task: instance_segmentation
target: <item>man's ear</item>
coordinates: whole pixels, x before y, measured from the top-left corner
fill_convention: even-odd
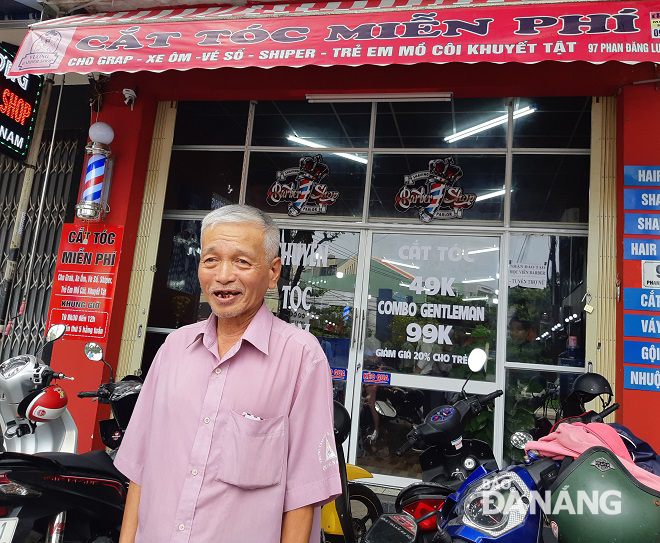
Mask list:
[[[271,263],[269,271],[269,289],[273,289],[277,287],[277,285],[280,275],[282,266],[281,257],[276,257]]]

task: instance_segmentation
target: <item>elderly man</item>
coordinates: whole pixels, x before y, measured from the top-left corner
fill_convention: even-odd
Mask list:
[[[320,537],[319,506],[341,493],[333,433],[332,391],[327,360],[317,340],[307,332],[274,317],[263,303],[266,290],[276,287],[282,265],[278,255],[279,230],[270,217],[254,208],[232,204],[209,213],[202,222],[201,253],[198,274],[201,287],[213,313],[208,320],[181,328],[170,334],[154,359],[115,464],[130,480],[120,543],[317,543]]]

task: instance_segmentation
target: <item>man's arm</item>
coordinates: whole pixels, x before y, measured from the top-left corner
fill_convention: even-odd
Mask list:
[[[282,525],[281,543],[308,543],[310,539],[313,517],[314,509],[313,505],[309,505],[283,513]],[[127,540],[127,543],[132,543],[132,540]],[[121,539],[119,543],[124,543]]]
[[[140,486],[131,481],[128,489],[120,536],[119,543],[134,543],[138,522],[138,507],[140,499],[141,490]]]

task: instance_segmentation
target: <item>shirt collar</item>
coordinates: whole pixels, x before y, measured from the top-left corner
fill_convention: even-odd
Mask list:
[[[268,355],[268,349],[273,319],[273,316],[264,303],[260,308],[251,321],[242,336],[242,340],[246,340],[266,355]],[[217,343],[217,317],[212,313],[206,321],[205,325],[195,335],[187,346],[189,347],[200,338],[202,338],[203,344],[210,349]]]

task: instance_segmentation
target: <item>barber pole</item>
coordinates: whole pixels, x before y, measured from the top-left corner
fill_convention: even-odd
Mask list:
[[[109,147],[114,138],[114,133],[111,127],[105,123],[97,122],[92,125],[89,130],[90,142],[86,148],[86,152],[89,156],[86,169],[85,177],[83,181],[81,200],[76,206],[76,214],[79,219],[91,222],[97,222],[103,219],[109,210],[107,202],[114,158]]]
[[[443,182],[432,182],[429,193],[431,200],[428,206],[423,209],[421,209],[419,215],[421,220],[425,222],[430,222],[434,217],[436,211],[444,198],[447,185]]]

